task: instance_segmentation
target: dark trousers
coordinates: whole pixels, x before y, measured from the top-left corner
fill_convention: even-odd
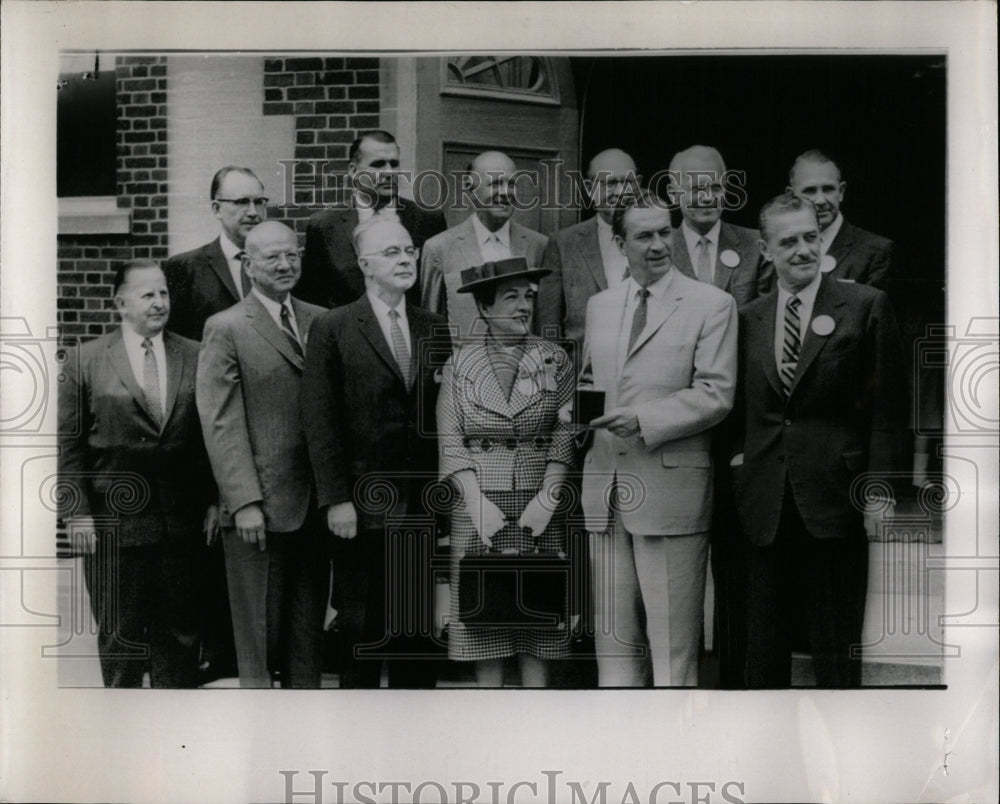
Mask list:
[[[772,545],[751,548],[747,608],[748,631],[747,684],[752,688],[788,687],[791,681],[791,649],[794,626],[798,615],[805,621],[818,687],[829,688],[859,687],[861,683],[861,658],[851,656],[852,646],[860,652],[868,572],[868,544],[862,528],[841,538],[817,539],[809,534],[794,501],[791,489],[786,486],[780,528]]]
[[[329,564],[324,542],[311,517],[302,529],[287,533],[266,533],[266,550],[260,550],[258,545],[244,543],[233,528],[223,528],[223,540],[238,666],[241,687],[271,687],[273,671],[280,673],[282,688],[319,689],[321,678],[322,623],[325,606]]]
[[[384,661],[387,666],[389,688],[434,688],[442,652],[432,637],[433,609],[433,586],[429,558],[433,535],[428,529],[418,526],[362,531],[353,540],[332,536],[333,589],[332,604],[337,611],[337,627],[340,638],[340,688],[379,688]]]
[[[201,630],[202,634],[201,661],[211,679],[236,674],[236,657],[223,546],[220,539],[212,547],[205,546],[203,537],[197,548],[197,583],[201,609]]]
[[[737,689],[745,687],[747,644],[747,578],[750,548],[749,543],[738,522],[731,485],[728,480],[730,469],[726,462],[716,469],[720,476],[715,487],[715,494],[710,557],[714,586],[714,648],[717,652],[719,664],[719,686],[724,689]]]
[[[103,681],[106,687],[141,687],[145,670],[149,669],[151,686],[157,688],[191,688],[198,685],[199,617],[195,588],[192,545],[158,545],[119,547],[111,540],[100,539],[94,554],[84,556],[84,571],[92,612],[99,629],[98,644]]]

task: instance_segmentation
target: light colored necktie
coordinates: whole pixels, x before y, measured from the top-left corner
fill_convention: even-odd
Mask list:
[[[698,253],[696,268],[696,276],[699,281],[712,284],[713,280],[713,272],[710,260],[710,244],[707,238],[701,237],[697,243]]]
[[[405,385],[409,390],[410,384],[410,355],[399,321],[399,312],[392,308],[389,312],[390,324],[390,331],[394,355],[403,377]]]
[[[282,330],[296,354],[301,358],[304,358],[304,352],[300,341],[291,325],[290,314],[286,303],[281,305],[280,319]]]
[[[638,304],[634,312],[628,345],[627,353],[630,353],[640,334],[645,328],[647,320],[647,310],[648,306],[647,302],[650,292],[647,288],[642,288],[638,291],[639,299]]]
[[[780,376],[785,395],[789,395],[794,377],[796,372],[800,349],[800,322],[799,307],[802,301],[796,296],[791,296],[786,303],[784,319],[784,339],[782,351],[782,360],[780,368]]]
[[[146,404],[158,428],[162,428],[163,418],[163,410],[161,402],[160,381],[157,361],[150,338],[145,337],[141,345],[144,350],[143,373],[143,388]]]

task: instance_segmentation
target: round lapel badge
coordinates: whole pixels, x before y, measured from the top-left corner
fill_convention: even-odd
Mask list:
[[[820,261],[820,271],[823,273],[831,273],[835,268],[837,263],[835,258],[828,254],[822,257]]]
[[[811,328],[815,334],[822,336],[826,336],[832,333],[835,328],[835,323],[832,317],[825,315],[820,315],[813,319],[811,323]]]
[[[734,268],[739,264],[740,260],[738,253],[730,249],[724,249],[720,255],[720,260],[725,267]]]

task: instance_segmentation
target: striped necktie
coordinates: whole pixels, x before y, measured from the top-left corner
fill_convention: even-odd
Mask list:
[[[290,316],[287,303],[281,305],[280,319],[282,330],[289,342],[293,350],[300,358],[304,358],[304,352],[301,344],[291,325]]]
[[[787,300],[784,317],[784,338],[780,371],[780,376],[785,395],[789,395],[794,377],[796,372],[800,349],[800,321],[799,308],[802,302],[798,297],[793,295]]]

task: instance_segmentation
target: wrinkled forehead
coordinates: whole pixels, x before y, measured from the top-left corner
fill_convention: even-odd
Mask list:
[[[399,222],[391,220],[374,223],[359,233],[359,244],[363,253],[377,252],[392,246],[406,247],[412,245],[412,239],[408,231]]]
[[[232,171],[223,178],[218,191],[218,197],[231,198],[252,197],[262,192],[262,186],[256,178],[238,171]]]

